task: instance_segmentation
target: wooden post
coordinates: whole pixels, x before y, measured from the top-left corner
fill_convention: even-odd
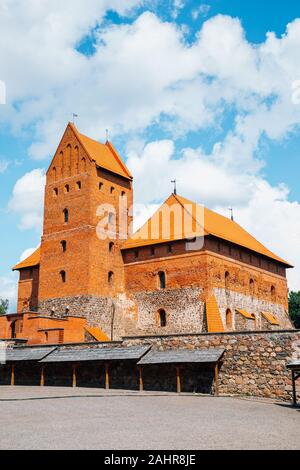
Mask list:
[[[180,367],[177,366],[176,368],[176,372],[177,388],[177,393],[181,393],[181,380],[180,371]]]
[[[141,366],[139,366],[139,389],[141,392],[144,391],[143,374],[143,367]]]
[[[77,365],[75,364],[73,364],[73,374],[72,387],[75,388],[77,387],[77,377],[76,373],[77,369]]]
[[[215,396],[219,396],[219,365],[218,362],[215,366]]]
[[[45,370],[45,366],[43,365],[42,364],[41,369],[40,385],[42,387],[46,386],[45,385],[45,376],[44,372]]]
[[[293,396],[293,405],[297,405],[297,401],[296,388],[296,381],[295,372],[296,371],[292,370],[292,380]]]
[[[109,376],[109,365],[107,362],[105,365],[105,389],[108,390],[110,389]]]
[[[11,367],[11,386],[14,386],[15,384],[15,364],[12,364]]]

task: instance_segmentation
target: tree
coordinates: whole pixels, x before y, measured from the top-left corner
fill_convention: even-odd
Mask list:
[[[289,295],[289,313],[290,317],[294,324],[297,329],[300,329],[300,291],[296,292],[290,292]]]
[[[6,299],[4,299],[0,298],[0,315],[6,315],[8,313],[9,301]]]

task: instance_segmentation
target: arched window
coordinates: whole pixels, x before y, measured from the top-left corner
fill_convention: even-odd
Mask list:
[[[68,144],[67,148],[66,161],[67,173],[70,177],[71,173],[71,160],[72,152],[72,148],[70,144]]]
[[[112,253],[113,253],[114,249],[114,245],[115,246],[113,242],[110,242],[109,245],[109,252]]]
[[[69,219],[69,213],[68,209],[64,209],[63,213],[64,219],[64,223],[68,223]]]
[[[57,176],[57,172],[56,167],[53,167],[52,172],[53,180],[56,181]]]
[[[67,242],[65,240],[61,241],[61,243],[62,251],[65,252],[67,251]]]
[[[60,153],[60,159],[62,171],[63,174],[64,160],[64,154],[62,150]]]
[[[67,184],[66,184],[64,189],[65,191],[65,193],[69,193],[70,189],[70,186]]]
[[[158,312],[159,318],[159,326],[162,327],[166,327],[167,325],[167,318],[166,313],[164,309],[160,309]]]
[[[75,148],[75,171],[77,175],[79,171],[79,148],[77,145]]]
[[[81,161],[81,170],[82,172],[86,172],[86,159],[83,157]]]
[[[226,325],[227,329],[232,329],[232,313],[230,309],[227,309],[226,314]]]
[[[271,288],[271,297],[272,301],[275,301],[276,299],[276,289],[274,285],[272,285]]]
[[[114,274],[111,270],[108,274],[108,284],[111,285],[113,284],[114,280]]]
[[[81,186],[82,188],[81,183],[79,180],[76,184],[76,188],[77,190],[81,190]]]
[[[53,197],[57,197],[58,195],[58,188],[54,188],[53,191]]]
[[[64,284],[66,281],[66,272],[62,270],[60,273],[61,280]]]
[[[253,296],[254,294],[254,281],[251,277],[249,284],[250,290],[250,295]]]
[[[158,273],[159,279],[159,285],[160,289],[165,289],[166,287],[166,277],[165,272],[162,272],[162,271]]]
[[[230,278],[230,274],[227,270],[225,273],[225,289],[228,289],[229,285]]]
[[[100,191],[103,190],[103,186],[104,186],[102,182],[100,182],[99,185],[99,189]]]
[[[110,188],[110,192],[112,195],[115,191],[115,188],[113,187]]]
[[[121,193],[121,197],[124,198],[126,195],[125,191],[122,191]]]

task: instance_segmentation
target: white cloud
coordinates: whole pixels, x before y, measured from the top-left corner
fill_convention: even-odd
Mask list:
[[[21,177],[16,183],[13,190],[12,197],[9,203],[9,210],[17,214],[20,218],[20,222],[19,226],[21,230],[34,228],[40,231],[43,212],[43,206],[44,198],[43,200],[45,181],[45,172],[41,169],[35,169]]]
[[[12,273],[5,276],[1,276],[0,279],[0,298],[9,300],[9,312],[11,313],[16,313],[17,303],[18,281],[18,277],[17,273]]]
[[[201,5],[193,10],[192,11],[192,18],[195,20],[199,18],[201,16],[206,17],[211,9],[211,6],[208,4],[201,4]]]

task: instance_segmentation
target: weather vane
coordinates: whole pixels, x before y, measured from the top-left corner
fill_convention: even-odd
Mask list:
[[[110,130],[106,129],[106,140],[108,143],[109,139],[109,131]]]
[[[170,182],[174,185],[174,187],[173,194],[176,195],[177,195],[177,180],[175,179]]]
[[[231,212],[231,220],[234,221],[233,208],[232,208],[227,209]]]
[[[78,118],[78,114],[74,113],[73,114],[73,124],[75,124],[75,119]]]

